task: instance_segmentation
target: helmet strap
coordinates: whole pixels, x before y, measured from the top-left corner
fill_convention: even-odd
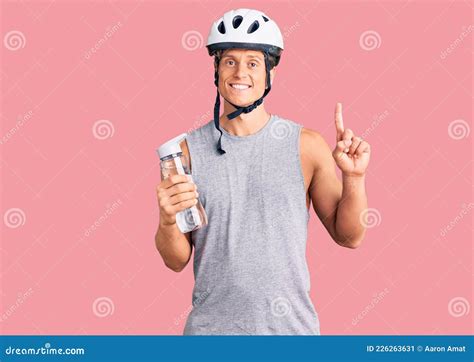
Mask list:
[[[216,128],[220,133],[219,139],[217,145],[217,150],[219,154],[224,154],[226,153],[224,149],[222,147],[222,135],[223,133],[221,129],[220,130],[219,120],[220,100],[220,96],[218,88],[215,102],[214,111],[214,123]]]

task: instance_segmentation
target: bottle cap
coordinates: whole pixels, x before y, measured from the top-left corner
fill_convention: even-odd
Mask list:
[[[187,133],[183,133],[161,145],[156,151],[160,158],[161,159],[165,158],[167,156],[174,154],[182,153],[182,150],[180,146],[180,142],[187,137]]]

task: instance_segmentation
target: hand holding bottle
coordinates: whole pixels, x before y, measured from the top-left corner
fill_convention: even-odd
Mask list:
[[[197,204],[198,202],[198,197],[197,186],[191,181],[187,175],[173,175],[163,180],[157,188],[157,195],[160,212],[160,224],[167,225],[172,225],[176,223],[176,214]]]

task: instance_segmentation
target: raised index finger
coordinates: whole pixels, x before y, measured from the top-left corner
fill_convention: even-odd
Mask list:
[[[337,104],[336,102],[335,115],[335,122],[336,130],[337,134],[336,135],[337,141],[341,141],[344,130],[342,114],[342,104],[338,102]]]

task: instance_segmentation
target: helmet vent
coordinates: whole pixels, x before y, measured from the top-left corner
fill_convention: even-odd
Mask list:
[[[222,20],[218,26],[218,30],[221,34],[225,34],[226,32],[225,26]]]
[[[256,31],[259,27],[259,23],[256,19],[249,27],[247,31],[248,34],[250,34]]]
[[[262,15],[263,18],[265,22],[268,22],[270,20],[268,18]]]
[[[243,17],[239,15],[238,15],[234,17],[232,22],[234,29],[237,29],[240,25],[242,23]]]

